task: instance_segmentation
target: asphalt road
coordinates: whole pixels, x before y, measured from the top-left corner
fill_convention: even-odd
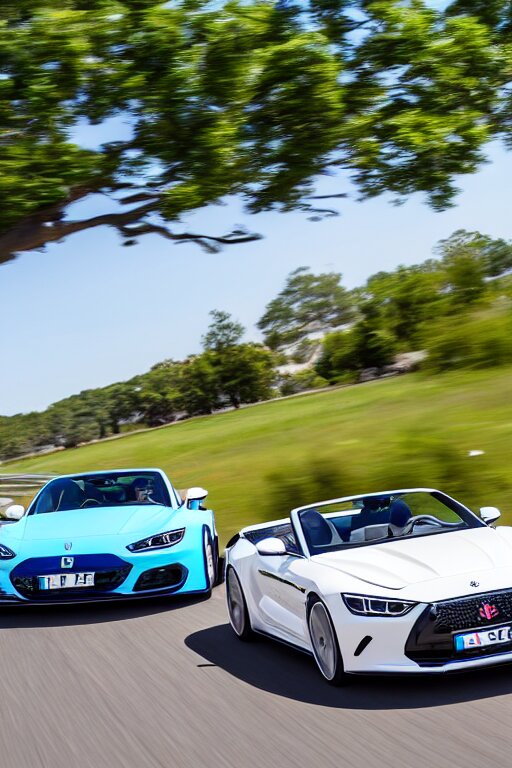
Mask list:
[[[424,679],[358,678],[346,689],[333,689],[323,682],[310,658],[266,640],[244,645],[234,638],[226,620],[223,587],[218,587],[210,600],[3,610],[0,621],[0,768],[156,768],[223,767],[242,768],[246,766],[366,768],[509,768],[512,764],[512,666],[458,676]]]

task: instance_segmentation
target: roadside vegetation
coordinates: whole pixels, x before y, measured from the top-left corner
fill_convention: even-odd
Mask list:
[[[510,398],[511,366],[488,371],[457,371],[435,376],[419,373],[370,382],[361,386],[334,389],[182,422],[168,427],[5,465],[4,472],[69,472],[116,467],[159,466],[167,472],[178,488],[201,484],[210,491],[209,501],[216,512],[222,542],[243,525],[287,515],[293,506],[333,496],[411,485],[440,487],[476,509],[485,504],[500,506],[504,521],[512,522],[512,478],[509,458],[512,454],[512,404]],[[472,450],[484,453],[471,456]]]
[[[512,243],[461,230],[437,245],[437,259],[371,276],[364,286],[348,292],[341,284],[341,275],[334,273],[314,275],[302,267],[291,273],[279,294],[268,304],[258,325],[265,344],[244,342],[245,329],[225,311],[212,310],[211,323],[203,337],[203,351],[182,361],[164,360],[148,371],[124,382],[84,391],[51,405],[46,411],[0,418],[0,460],[56,448],[66,448],[145,427],[159,426],[186,418],[331,385],[347,384],[405,370],[396,365],[397,354],[421,351],[424,359],[416,363],[432,374],[459,369],[486,369],[512,364]],[[302,363],[302,369],[284,373],[282,363]]]

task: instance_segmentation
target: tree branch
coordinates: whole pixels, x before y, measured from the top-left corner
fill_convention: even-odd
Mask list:
[[[141,202],[149,201],[159,199],[160,193],[156,191],[152,192],[141,191],[120,199],[117,201],[121,204],[126,205]]]
[[[226,235],[222,236],[217,236],[195,233],[174,233],[164,225],[148,222],[143,222],[136,226],[130,226],[122,227],[120,231],[125,236],[129,238],[136,238],[143,235],[150,234],[158,234],[167,239],[177,242],[195,242],[205,250],[210,253],[217,253],[221,245],[238,244],[255,241],[261,239],[261,235],[257,233],[249,233],[239,229],[234,230]]]
[[[73,200],[68,200],[60,206],[46,209],[26,218],[22,222],[0,236],[0,264],[15,258],[19,252],[41,249],[50,243],[59,241],[72,234],[101,226],[113,226],[119,229],[132,222],[136,222],[156,208],[156,203],[147,203],[129,211],[101,215],[82,220],[63,221],[64,209],[69,203],[83,197],[92,190],[89,190],[82,195],[74,194]]]
[[[320,195],[314,195],[308,196],[308,199],[317,200],[329,199],[340,198],[347,198],[349,194],[345,193],[332,193],[334,194]]]
[[[64,211],[68,204],[99,190],[75,190],[63,204],[49,208],[32,215],[0,236],[0,264],[13,259],[19,252],[42,249],[50,243],[60,241],[72,234],[103,226],[109,226],[115,228],[125,240],[125,245],[133,245],[137,237],[147,234],[157,234],[176,242],[195,242],[210,253],[218,251],[221,245],[245,243],[260,239],[261,235],[237,229],[223,236],[218,236],[196,233],[174,233],[165,225],[143,220],[146,216],[158,210],[159,196],[142,194],[123,199],[125,203],[144,200],[143,204],[128,211],[113,212],[81,220],[63,220]]]

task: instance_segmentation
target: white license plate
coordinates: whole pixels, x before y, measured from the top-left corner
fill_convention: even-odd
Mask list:
[[[72,588],[87,587],[94,586],[94,572],[82,572],[78,573],[54,574],[49,575],[39,576],[39,590],[45,590]]]
[[[512,641],[512,626],[508,625],[492,629],[455,635],[455,650],[458,651],[509,642]]]

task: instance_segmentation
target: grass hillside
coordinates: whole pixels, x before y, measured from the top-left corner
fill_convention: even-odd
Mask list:
[[[237,411],[195,419],[156,430],[39,457],[5,464],[3,471],[67,473],[95,469],[153,466],[164,468],[177,488],[200,484],[210,491],[209,503],[215,510],[222,541],[243,525],[287,514],[294,505],[327,497],[411,485],[433,485],[455,495],[474,508],[485,504],[500,506],[505,520],[512,522],[512,368],[458,373],[429,378],[416,374],[276,401]],[[468,456],[472,450],[484,451],[484,455]]]

